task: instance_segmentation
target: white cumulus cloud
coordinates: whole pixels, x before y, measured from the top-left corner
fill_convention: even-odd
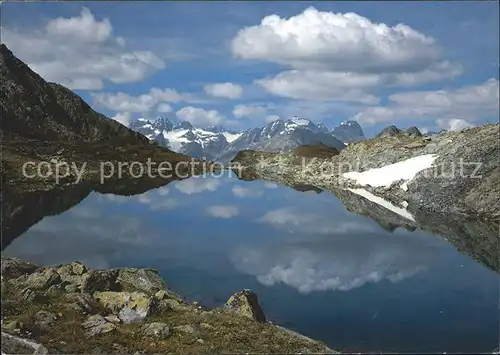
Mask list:
[[[179,119],[189,122],[196,126],[197,125],[203,126],[204,125],[216,125],[224,120],[224,116],[215,110],[207,110],[200,108],[190,106],[184,107],[177,111],[176,114]]]
[[[15,55],[26,63],[46,80],[59,83],[71,89],[90,90],[98,90],[103,88],[106,81],[110,81],[117,84],[138,82],[143,80],[155,72],[165,68],[165,62],[151,51],[139,51],[127,48],[125,39],[114,36],[112,24],[109,19],[97,19],[88,8],[83,7],[79,15],[68,18],[61,17],[49,20],[43,28],[2,28],[2,41],[12,50]]]
[[[111,117],[111,118],[128,127],[128,126],[133,119],[133,115],[129,112],[125,112],[121,113],[120,112],[115,115],[116,116]]]
[[[92,94],[93,102],[96,106],[119,112],[134,112],[139,113],[152,111],[155,106],[159,104],[164,106],[158,106],[157,112],[171,112],[169,111],[161,111],[161,109],[166,109],[165,102],[175,103],[182,102],[197,102],[196,98],[191,94],[187,93],[180,93],[173,89],[168,88],[164,89],[156,88],[151,88],[148,93],[135,96],[123,92],[111,93],[102,93]]]
[[[239,104],[234,107],[233,111],[233,115],[237,118],[245,118],[243,117],[252,118],[258,118],[266,116],[267,112],[267,108],[262,106],[250,104]]]
[[[257,220],[272,225],[277,228],[290,230],[301,233],[308,234],[329,234],[333,235],[360,232],[369,232],[373,230],[372,226],[364,225],[347,221],[343,223],[332,224],[331,220],[329,217],[319,213],[312,213],[299,209],[290,207],[286,207],[269,211]]]
[[[339,101],[358,102],[368,104],[378,104],[379,98],[365,92],[364,89],[376,87],[380,81],[380,77],[375,74],[359,75],[355,73],[327,72],[291,70],[282,72],[275,76],[257,80],[257,83],[264,87],[267,91],[278,96],[286,97],[296,99],[325,101],[334,100]]]
[[[279,215],[280,227],[292,222],[292,218],[297,217],[305,226],[261,247],[243,245],[236,249],[231,258],[236,268],[250,275],[254,275],[262,285],[271,286],[282,284],[292,287],[305,294],[320,291],[346,291],[385,281],[400,282],[428,268],[432,268],[432,264],[439,259],[442,252],[440,245],[432,240],[402,233],[389,234],[381,232],[378,228],[370,230],[363,228],[363,223],[348,216],[332,218],[331,210],[324,210],[331,213],[324,213],[313,222],[308,222],[297,213],[293,216],[282,211]],[[314,226],[319,221],[324,224],[323,230],[338,230],[338,233],[316,234]]]
[[[232,191],[233,195],[237,197],[248,197],[261,196],[263,193],[263,191],[249,188],[247,188],[240,186],[233,186]]]
[[[166,113],[172,112],[172,108],[169,104],[165,103],[161,103],[157,106],[156,110],[157,112]]]
[[[243,88],[240,86],[229,82],[227,83],[221,83],[209,84],[204,86],[204,91],[209,95],[215,97],[219,97],[231,99],[235,99],[240,98],[243,94]]]
[[[341,13],[323,12],[311,7],[300,14],[287,19],[274,15],[264,17],[259,25],[242,28],[231,42],[233,54],[244,59],[264,60],[302,69],[309,69],[313,68],[322,70],[375,72],[384,71],[418,71],[426,68],[441,57],[440,50],[435,40],[403,24],[391,26],[381,23],[375,23],[366,18],[354,13]]]
[[[465,120],[463,119],[439,119],[435,121],[439,127],[450,131],[459,131],[468,128],[473,127],[473,125]]]
[[[241,29],[233,39],[230,46],[235,57],[250,60],[257,60],[281,64],[288,69],[281,73],[255,81],[271,94],[287,98],[320,101],[335,101],[358,102],[364,104],[375,104],[379,102],[375,92],[382,87],[405,86],[413,86],[455,77],[462,74],[463,68],[459,65],[445,60],[439,44],[433,38],[402,24],[389,25],[382,23],[376,23],[355,13],[337,13],[322,11],[310,7],[298,15],[283,19],[277,15],[265,16],[259,24]]]
[[[215,179],[191,178],[185,180],[179,181],[174,183],[174,187],[181,192],[185,194],[191,195],[192,194],[201,193],[205,191],[216,191],[220,185],[220,181]]]
[[[238,215],[239,211],[237,207],[232,205],[214,205],[216,206],[211,206],[206,209],[207,214],[213,217],[218,218],[225,218],[225,219],[234,217]]]
[[[481,84],[466,86],[452,90],[418,91],[400,93],[389,95],[389,102],[387,106],[370,107],[358,113],[355,117],[361,124],[390,123],[406,120],[435,120],[439,127],[454,130],[468,127],[476,120],[499,117],[499,80],[492,78]]]

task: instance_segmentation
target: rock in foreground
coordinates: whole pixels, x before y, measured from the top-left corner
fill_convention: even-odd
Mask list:
[[[267,322],[256,295],[248,289],[232,295],[224,307],[208,310],[196,303],[187,301],[167,288],[166,284],[154,269],[132,269],[90,270],[79,262],[43,268],[16,258],[2,258],[2,271],[7,270],[2,279],[2,353],[8,354],[21,353],[131,353],[323,353],[332,351],[321,343]]]
[[[233,310],[242,315],[258,322],[265,322],[266,318],[263,311],[258,302],[257,295],[253,292],[249,290],[243,290],[239,292],[234,294],[230,298],[226,303],[226,307]]]

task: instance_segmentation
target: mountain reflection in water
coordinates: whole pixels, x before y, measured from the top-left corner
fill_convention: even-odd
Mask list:
[[[149,267],[158,269],[169,285],[181,294],[210,306],[217,306],[237,289],[250,288],[257,293],[268,318],[306,335],[323,341],[333,348],[358,351],[435,352],[451,351],[484,352],[493,350],[498,345],[498,222],[465,220],[459,217],[430,215],[419,211],[412,222],[354,193],[344,190],[325,192],[311,186],[296,186],[292,188],[263,181],[245,181],[234,178],[217,179],[208,177],[174,181],[144,181],[131,185],[125,182],[98,186],[78,185],[65,189],[17,194],[11,191],[2,195],[3,221],[2,253],[27,259],[40,264],[53,264],[80,260],[92,267]]]

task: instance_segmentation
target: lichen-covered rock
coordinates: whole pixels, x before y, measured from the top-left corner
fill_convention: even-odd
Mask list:
[[[120,344],[116,343],[113,343],[112,346],[113,351],[114,349],[114,353],[121,354],[126,354],[128,353],[128,349]]]
[[[74,261],[69,264],[65,264],[59,267],[58,270],[61,276],[66,275],[75,275],[80,276],[87,272],[87,270],[86,266],[82,263],[78,261]]]
[[[142,321],[146,317],[154,314],[157,310],[156,298],[150,296],[141,292],[120,292],[107,291],[103,292],[98,292],[94,293],[94,297],[103,307],[119,317],[124,323],[133,323]]]
[[[115,323],[121,323],[121,319],[115,315],[112,314],[105,317],[105,318],[108,322]]]
[[[84,274],[88,271],[85,265],[77,261],[74,261],[70,264],[66,264],[61,266],[57,268],[57,271],[61,277],[62,280],[74,285],[79,286],[83,283]]]
[[[81,288],[81,286],[77,284],[69,283],[71,284],[67,284],[64,288],[67,293],[73,293],[78,292]]]
[[[158,302],[158,308],[160,312],[164,312],[170,310],[171,310],[178,312],[183,312],[191,310],[191,309],[188,305],[183,302],[179,301],[175,299],[163,299]]]
[[[167,286],[165,282],[160,276],[156,270],[150,269],[142,269],[124,268],[118,270],[117,282],[122,290],[127,290],[144,292],[148,294],[153,294],[158,291],[166,289]]]
[[[60,276],[55,269],[51,268],[46,268],[41,271],[30,274],[25,283],[27,287],[34,289],[45,290],[54,285],[60,284],[62,281]]]
[[[2,332],[1,335],[1,344],[2,354],[23,354],[44,355],[48,354],[47,349],[42,345],[31,340],[26,339]]]
[[[87,267],[82,263],[78,261],[75,261],[70,264],[71,268],[72,271],[74,275],[82,275],[87,272]]]
[[[39,298],[39,297],[36,292],[33,289],[29,288],[24,288],[21,292],[21,299],[26,302],[33,302]]]
[[[147,314],[144,310],[140,309],[136,309],[128,307],[125,307],[119,311],[118,316],[123,323],[128,324],[136,323],[140,323],[143,321]]]
[[[81,292],[86,293],[92,294],[97,291],[118,291],[119,287],[116,281],[118,274],[118,270],[91,270],[85,274],[82,281]]]
[[[56,292],[65,291],[67,286],[72,285],[67,281],[63,281],[59,283],[57,283],[49,287],[48,292],[49,293]]]
[[[199,334],[199,330],[193,326],[188,324],[187,325],[183,325],[174,327],[174,330],[178,332],[197,335]]]
[[[156,304],[158,311],[158,313],[162,313],[171,310],[179,312],[187,311],[191,309],[187,303],[178,295],[168,290],[161,290],[156,292],[154,296],[157,299]]]
[[[46,330],[52,328],[54,325],[56,320],[56,316],[50,312],[43,310],[39,310],[35,315],[34,319],[36,327],[41,330]]]
[[[155,293],[155,297],[160,300],[165,300],[169,299],[178,301],[179,302],[183,302],[183,301],[182,297],[181,297],[175,293],[166,289],[162,289],[164,290],[160,290]]]
[[[241,316],[261,321],[266,321],[256,297],[249,289],[232,296],[227,306],[234,311],[219,309],[208,311],[201,309],[197,302],[187,302],[170,290],[160,290],[151,295],[144,292],[118,291],[97,291],[92,295],[87,293],[75,292],[69,294],[57,293],[50,294],[45,290],[17,287],[23,286],[29,277],[21,277],[13,292],[5,292],[10,311],[8,320],[26,320],[26,327],[20,322],[7,323],[3,328],[7,337],[11,333],[15,335],[32,337],[49,343],[51,353],[133,353],[137,350],[144,349],[148,352],[153,350],[157,353],[176,353],[209,352],[215,348],[220,352],[235,353],[242,350],[248,353],[275,352],[284,344],[288,352],[295,353],[299,350],[314,353],[324,353],[327,348],[316,342],[307,342],[296,337],[291,337],[271,324],[259,324]],[[28,339],[10,338],[4,342],[4,332],[2,332],[2,354],[23,354],[36,353],[37,349],[46,354],[45,348],[39,348],[38,344],[24,343]],[[18,293],[20,289],[29,301],[38,292],[43,302],[32,302],[27,304]],[[100,281],[104,280],[110,285],[114,285],[105,274],[100,274],[95,279],[99,288],[104,286]],[[183,311],[183,313],[158,315],[161,304],[168,311]],[[36,270],[35,274],[52,273],[54,268],[42,269]],[[80,314],[75,314],[73,309],[86,314],[88,318],[82,319]],[[149,315],[162,317],[157,319],[145,321]],[[64,275],[69,268],[64,268],[60,265],[59,269]],[[138,325],[120,324],[140,322]],[[172,324],[164,319],[172,320]],[[82,334],[84,339],[77,335]]]
[[[153,337],[157,339],[164,339],[168,338],[171,334],[171,330],[169,326],[167,324],[159,322],[155,322],[153,323],[145,324],[141,329],[143,334],[147,336]]]
[[[116,330],[118,328],[114,324],[107,321],[103,316],[99,315],[93,315],[88,318],[86,322],[82,323],[82,326],[85,331],[86,336],[91,337],[100,334],[108,333]]]
[[[258,302],[257,295],[253,292],[249,290],[243,290],[232,295],[225,304],[225,307],[234,311],[241,315],[249,318],[254,320],[258,322],[265,322],[266,318],[263,311]]]
[[[12,320],[14,321],[6,322],[8,323],[2,325],[2,328],[7,331],[12,332],[21,332],[25,330],[25,324],[21,322],[18,320]]]
[[[90,294],[84,293],[72,293],[65,295],[65,301],[67,302],[67,306],[77,311],[85,314],[89,314],[93,313],[96,309],[97,305],[95,301]]]
[[[30,274],[36,270],[38,266],[34,264],[27,261],[22,260],[16,257],[1,257],[1,274],[3,278],[7,279],[16,278],[23,275]]]

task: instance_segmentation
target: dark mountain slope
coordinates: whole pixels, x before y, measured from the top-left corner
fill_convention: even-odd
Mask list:
[[[95,183],[100,181],[103,188],[103,166],[107,167],[112,173],[105,172],[110,177],[104,184],[132,184],[138,181],[137,177],[144,179],[161,177],[165,179],[165,174],[160,176],[157,169],[160,163],[169,163],[175,174],[183,172],[183,176],[192,171],[185,163],[179,171],[174,169],[181,162],[188,162],[200,170],[202,164],[186,155],[175,153],[142,135],[95,111],[79,96],[61,85],[47,82],[13,54],[5,45],[1,43],[0,50],[1,94],[0,98],[2,146],[2,155],[0,163],[0,175],[3,185],[2,194],[24,191],[50,190],[56,186],[60,187],[82,182]],[[143,174],[138,166],[134,171],[127,166],[132,162],[142,163]],[[151,177],[146,171],[147,164],[151,159],[152,165]],[[43,175],[39,169],[44,164],[47,171]],[[81,173],[79,178],[75,167],[80,167]],[[26,163],[31,165],[25,172]],[[121,163],[125,164],[125,168],[119,168]],[[168,176],[169,180],[179,176]]]
[[[136,144],[149,144],[148,139],[139,134],[95,111],[80,97],[61,85],[47,82],[13,54],[5,45],[1,43],[0,48],[1,95],[0,100],[2,123],[2,132],[4,137],[15,136],[45,141],[71,141],[75,142],[110,141],[117,140],[132,142]]]

